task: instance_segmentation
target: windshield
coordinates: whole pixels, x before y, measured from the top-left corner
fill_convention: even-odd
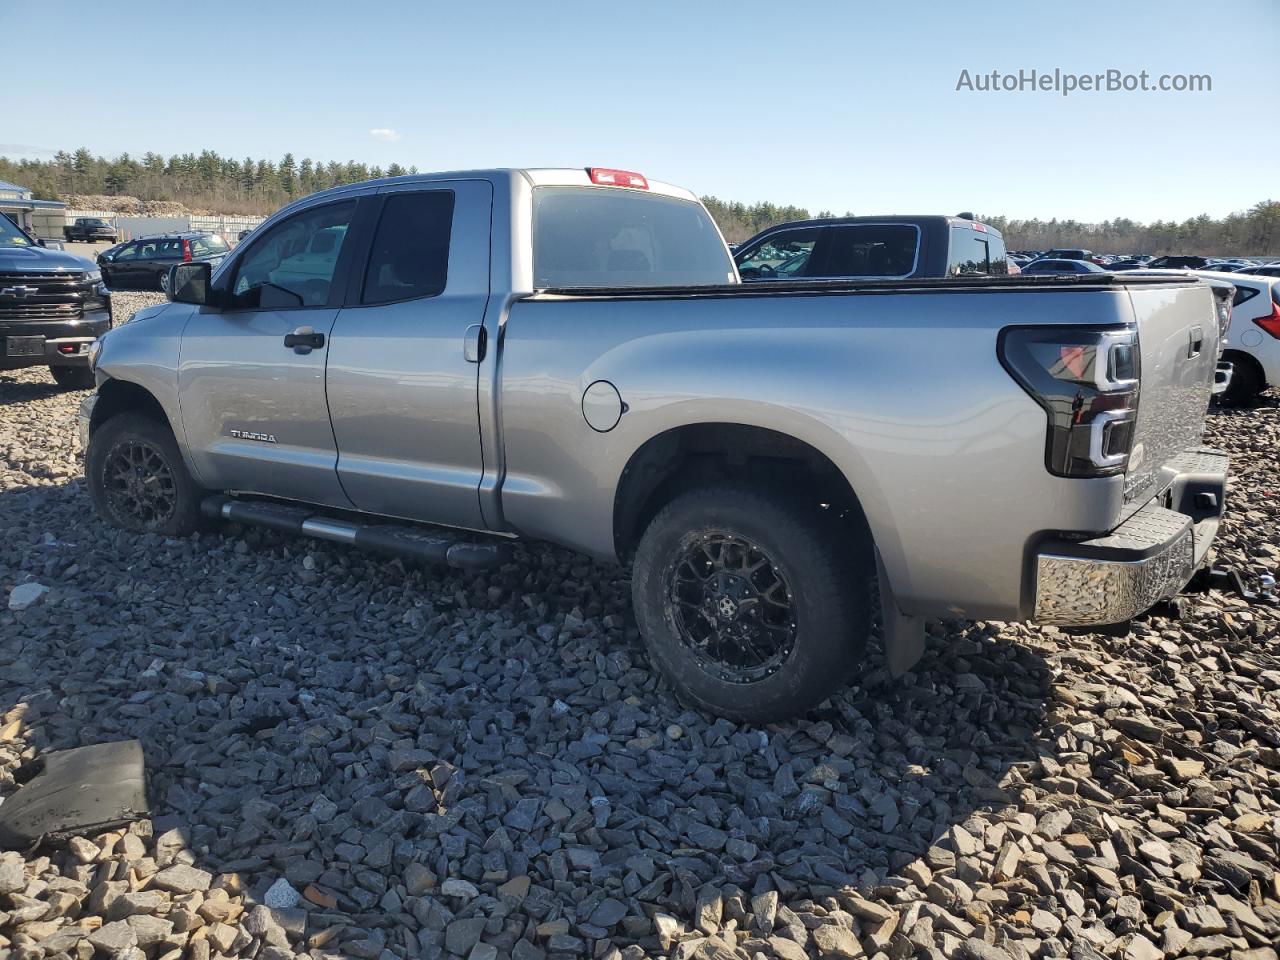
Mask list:
[[[0,247],[27,247],[32,246],[32,241],[16,227],[6,214],[0,214]]]
[[[580,287],[628,287],[725,284],[734,281],[733,266],[717,227],[699,203],[640,191],[595,187],[540,187],[534,190],[533,213],[534,285],[539,288]]]

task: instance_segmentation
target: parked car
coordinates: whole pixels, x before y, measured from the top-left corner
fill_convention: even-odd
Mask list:
[[[747,282],[809,279],[878,278],[904,279],[972,274],[1003,275],[1007,270],[1003,238],[997,229],[969,218],[929,215],[905,216],[826,218],[789,222],[769,228],[742,244],[733,254],[741,279]]]
[[[1137,259],[1125,259],[1123,260],[1117,260],[1112,262],[1107,265],[1106,269],[1110,271],[1123,271],[1143,268],[1146,264],[1142,261]]]
[[[1224,336],[1221,359],[1232,366],[1231,379],[1222,392],[1223,401],[1237,404],[1249,402],[1268,387],[1280,383],[1280,279],[1206,270],[1196,271],[1152,268],[1130,273],[1125,276],[1193,276],[1217,288],[1228,288],[1230,292],[1229,329]]]
[[[212,266],[220,263],[230,249],[225,240],[219,235],[204,230],[142,237],[119,245],[98,255],[97,260],[105,282],[111,289],[167,289],[169,267],[184,262],[209,262]]]
[[[1220,336],[1211,289],[1193,278],[1092,275],[1059,287],[1040,278],[976,275],[905,281],[741,284],[714,221],[692,193],[627,171],[576,168],[418,175],[346,186],[301,199],[278,212],[215,270],[206,260],[172,267],[169,303],[143,311],[99,340],[93,358],[99,388],[79,409],[88,491],[102,518],[127,529],[181,537],[206,515],[477,569],[500,564],[511,536],[548,540],[597,557],[631,561],[634,613],[654,663],[684,700],[701,709],[757,723],[809,710],[869,663],[865,647],[874,622],[882,623],[888,669],[907,670],[924,651],[924,617],[1026,620],[1073,626],[1121,622],[1181,589],[1208,554],[1222,509],[1227,457],[1200,449]],[[441,524],[499,535],[479,545],[421,525]]]
[[[1265,265],[1251,266],[1242,268],[1234,272],[1247,276],[1255,276],[1280,277],[1280,264],[1269,264]]]
[[[47,365],[57,385],[67,389],[86,389],[95,385],[88,363],[89,344],[111,326],[110,299],[98,271],[90,261],[61,250],[52,249],[17,226],[10,218],[0,213],[0,371]]]
[[[115,227],[108,221],[101,218],[81,217],[75,219],[73,223],[64,226],[64,239],[68,241],[87,242],[97,242],[104,241],[115,243],[118,238],[118,233]]]
[[[1199,270],[1205,268],[1209,260],[1200,256],[1174,255],[1157,257],[1148,262],[1146,266],[1153,269],[1180,269]]]
[[[1044,252],[1038,259],[1052,259],[1067,260],[1090,261],[1093,256],[1093,252],[1086,249],[1076,248],[1055,248]]]
[[[1099,266],[1087,260],[1071,259],[1058,259],[1046,257],[1032,262],[1021,269],[1023,274],[1081,274],[1106,272]]]

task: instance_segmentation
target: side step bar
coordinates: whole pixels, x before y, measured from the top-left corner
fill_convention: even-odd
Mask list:
[[[264,501],[241,501],[215,494],[201,502],[201,511],[207,517],[272,529],[283,533],[298,534],[351,545],[360,548],[443,565],[466,571],[476,571],[494,568],[506,561],[509,551],[505,543],[476,543],[461,541],[449,534],[432,532],[425,528],[369,523],[359,523],[327,517],[312,508]]]

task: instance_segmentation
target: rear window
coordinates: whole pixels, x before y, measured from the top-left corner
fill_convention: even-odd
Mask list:
[[[1003,241],[994,234],[965,227],[952,227],[951,232],[951,243],[948,262],[948,275],[987,274],[1004,274],[1008,272],[1008,268]]]
[[[208,256],[226,253],[229,249],[228,245],[220,235],[209,235],[200,237],[192,238],[191,245],[193,256]]]
[[[712,219],[698,203],[641,191],[596,187],[541,187],[534,189],[533,210],[534,284],[540,288],[577,287],[611,287],[724,284],[733,281],[733,265]]]
[[[1259,291],[1257,289],[1244,287],[1236,287],[1235,293],[1233,299],[1233,307],[1239,306],[1257,295]]]

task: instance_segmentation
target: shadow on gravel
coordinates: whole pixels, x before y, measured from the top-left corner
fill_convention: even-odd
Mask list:
[[[358,956],[438,950],[454,916],[490,916],[484,940],[509,951],[522,936],[554,950],[592,952],[591,940],[659,947],[653,914],[667,912],[692,928],[707,909],[748,922],[753,897],[774,891],[790,906],[853,890],[882,901],[907,882],[900,872],[923,856],[933,869],[949,869],[960,827],[979,809],[1016,812],[1018,782],[1042,756],[1049,766],[1067,729],[1049,725],[1050,672],[1037,650],[983,625],[935,625],[925,660],[910,677],[892,681],[881,668],[804,720],[757,730],[687,712],[654,678],[630,618],[626,571],[551,548],[521,547],[513,564],[491,574],[466,578],[268,532],[224,530],[184,540],[138,537],[108,529],[91,514],[81,481],[15,486],[12,463],[0,499],[0,598],[28,578],[51,588],[38,604],[19,612],[0,607],[0,715],[22,727],[0,746],[0,797],[13,792],[12,771],[30,753],[137,736],[147,756],[157,833],[180,826],[197,866],[212,873],[239,871],[255,898],[282,877],[308,896],[307,932],[344,926],[329,948],[345,943]],[[5,401],[44,396],[35,386],[9,384]],[[533,924],[567,920],[534,936]]]
[[[32,400],[50,398],[67,392],[57,385],[51,379],[47,382],[33,382],[26,380],[19,381],[0,372],[0,410],[5,405],[27,402]]]

